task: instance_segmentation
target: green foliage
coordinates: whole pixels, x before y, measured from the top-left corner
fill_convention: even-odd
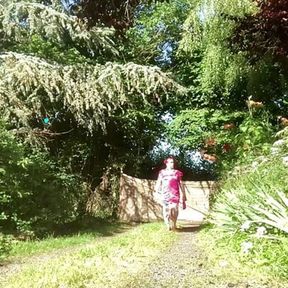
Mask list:
[[[271,116],[263,109],[256,109],[252,108],[247,112],[233,112],[217,109],[206,109],[202,109],[184,110],[179,114],[167,125],[166,129],[167,137],[172,145],[185,153],[185,151],[197,150],[209,155],[215,155],[218,160],[217,169],[222,174],[231,169],[236,163],[247,162],[247,157],[255,157],[260,155],[269,153],[270,146],[273,139],[273,133],[274,129],[271,123]]]
[[[149,67],[128,63],[124,65],[109,62],[104,65],[90,65],[84,64],[80,65],[63,66],[55,64],[51,64],[39,58],[12,53],[8,53],[1,56],[2,60],[0,71],[1,78],[0,83],[0,101],[3,111],[9,119],[15,115],[18,119],[16,120],[26,127],[33,112],[42,114],[41,111],[49,112],[57,107],[65,108],[72,113],[78,123],[91,131],[100,125],[105,128],[106,117],[112,114],[117,110],[135,106],[144,102],[147,106],[150,100],[155,103],[160,101],[159,93],[167,94],[171,91],[183,91],[183,88],[171,79],[157,67]]]
[[[191,98],[196,100],[193,102],[188,98],[189,103],[200,104],[210,107],[222,109],[231,109],[236,110],[244,108],[246,99],[250,97],[264,103],[267,110],[275,115],[284,113],[287,109],[286,91],[287,67],[285,58],[275,57],[268,53],[264,55],[251,59],[248,52],[237,48],[231,39],[232,39],[236,32],[236,26],[241,25],[241,21],[254,14],[258,11],[257,2],[249,0],[245,1],[235,0],[231,1],[223,0],[212,1],[208,0],[199,0],[197,5],[191,8],[189,15],[184,23],[182,37],[177,54],[178,59],[183,62],[183,64],[176,68],[176,72],[181,79],[188,69],[188,74],[184,79],[191,89]],[[184,60],[187,56],[189,60],[184,64]],[[195,59],[195,55],[198,55],[198,60]],[[248,43],[253,48],[253,43]],[[253,42],[253,36],[250,40]]]
[[[3,235],[1,232],[0,234],[0,262],[8,256],[12,248],[12,240],[9,236]]]
[[[182,1],[154,1],[154,3],[150,3],[142,4],[135,16],[135,25],[127,31],[128,42],[126,48],[124,45],[124,53],[127,53],[129,58],[135,59],[136,63],[159,63],[165,66],[172,60],[164,59],[163,55],[163,50],[174,49],[177,45],[177,43],[180,39],[179,29],[180,29],[187,15],[187,13],[192,6],[194,1],[180,0]],[[171,55],[174,54],[171,50]]]
[[[195,149],[203,147],[207,138],[216,138],[220,145],[226,142],[224,141],[230,141],[231,137],[231,133],[234,135],[235,130],[229,131],[224,131],[222,126],[226,123],[240,124],[245,116],[248,115],[244,112],[229,112],[213,109],[192,109],[182,111],[167,127],[167,133],[173,144],[184,149]]]
[[[234,24],[235,25],[233,16],[242,17],[248,14],[253,14],[256,10],[256,6],[253,1],[247,0],[243,1],[239,0],[231,0],[233,1],[225,0],[199,0],[197,4],[191,10],[184,24],[183,30],[183,37],[180,44],[180,50],[189,53],[195,49],[201,49],[205,50],[206,48],[211,49],[216,44],[226,46],[228,38],[231,35]]]
[[[259,156],[255,159],[255,154],[250,159],[251,162],[245,166],[237,166],[232,172],[221,188],[213,208],[212,215],[213,222],[227,230],[236,232],[245,231],[252,235],[256,233],[257,227],[263,225],[267,231],[268,236],[288,232],[287,227],[288,220],[287,177],[285,177],[287,170],[287,165],[285,156],[287,152],[287,138],[274,143],[271,149],[271,155]],[[283,147],[278,147],[281,142]]]
[[[115,49],[112,39],[113,29],[95,26],[91,27],[85,21],[64,13],[59,5],[58,1],[53,1],[54,5],[29,2],[11,3],[2,7],[3,22],[1,27],[6,43],[5,49],[20,52],[19,54],[10,52],[1,55],[0,82],[0,100],[4,116],[27,142],[48,147],[55,153],[61,153],[61,164],[67,164],[75,171],[76,166],[94,182],[99,181],[92,178],[101,176],[98,172],[105,170],[105,165],[109,166],[112,161],[120,162],[124,160],[131,169],[135,166],[139,167],[143,161],[145,152],[154,140],[156,132],[151,132],[152,136],[144,136],[140,140],[135,131],[136,126],[142,131],[156,128],[153,123],[154,110],[153,106],[157,106],[170,93],[183,91],[182,87],[172,80],[169,74],[162,73],[159,68],[142,66],[131,63],[124,64],[112,63],[106,60],[116,60],[117,53],[110,57]],[[59,125],[43,125],[40,118],[47,114],[50,118],[58,112],[64,115]],[[69,143],[63,142],[60,134],[73,131],[73,135],[67,136]],[[128,160],[129,152],[137,150],[137,161]],[[78,165],[70,165],[78,157],[81,153],[82,157]],[[90,56],[81,48],[90,50]],[[89,130],[91,138],[84,136]],[[83,135],[89,144],[83,143]],[[98,148],[88,147],[95,144]],[[121,58],[116,62],[124,62]],[[84,56],[94,58],[89,60]],[[75,157],[74,152],[80,154]],[[24,53],[37,56],[29,56]],[[106,63],[101,65],[94,63]]]
[[[247,72],[248,74],[247,91],[249,95],[253,95],[254,99],[258,99],[265,103],[266,108],[270,110],[274,115],[285,115],[287,110],[287,98],[286,94],[287,88],[287,78],[288,72],[285,61],[276,61],[269,55],[267,55],[258,60]]]
[[[76,46],[85,46],[88,52],[93,55],[97,50],[101,55],[101,51],[109,50],[114,53],[117,54],[112,38],[115,29],[96,26],[89,28],[86,22],[74,16],[68,15],[60,11],[55,10],[55,5],[54,7],[39,3],[27,2],[21,2],[13,3],[13,2],[9,5],[0,5],[1,25],[1,32],[5,41],[27,42],[30,37],[35,34],[40,35],[44,39],[48,39],[57,43],[68,44],[72,43]]]
[[[243,54],[233,55],[230,49],[229,40],[232,34],[235,23],[233,19],[236,15],[244,17],[248,13],[255,11],[254,6],[251,0],[243,1],[233,0],[235,1],[218,0],[220,1],[199,1],[198,5],[191,9],[190,14],[185,21],[183,29],[183,37],[180,43],[178,54],[192,55],[196,51],[201,51],[202,57],[200,82],[203,90],[211,94],[215,93],[227,93],[231,92],[231,84],[235,85],[234,81],[239,81],[241,77],[245,77],[247,67],[247,63],[243,59]],[[232,69],[237,67],[237,70]]]
[[[280,113],[280,109],[284,110],[282,99],[286,98],[286,78],[287,70],[285,60],[276,59],[268,55],[250,60],[247,51],[236,50],[231,40],[235,32],[235,28],[241,20],[257,11],[256,2],[251,0],[243,1],[237,0],[229,1],[225,0],[209,1],[200,1],[191,11],[183,26],[182,38],[177,53],[179,59],[187,58],[192,59],[185,64],[192,71],[197,68],[199,73],[191,79],[189,84],[193,92],[192,97],[195,97],[207,106],[228,109],[238,109],[244,107],[245,101],[248,97],[259,100],[264,102],[268,110],[275,114]],[[195,64],[195,54],[198,54],[200,59]],[[183,66],[180,66],[181,70],[177,71],[181,78]],[[194,89],[196,83],[198,91]]]
[[[92,60],[83,56],[75,47],[64,47],[60,45],[43,39],[37,35],[32,35],[29,43],[20,43],[10,48],[17,53],[23,53],[36,56],[40,58],[45,59],[62,64],[71,65],[79,63],[91,62]]]
[[[269,118],[265,113],[256,117],[251,114],[246,118],[244,120],[239,126],[239,134],[235,136],[235,140],[233,142],[238,146],[237,148],[238,158],[244,157],[254,155],[256,156],[260,154],[267,154],[273,140],[273,128],[269,120]]]
[[[6,231],[15,232],[15,231],[28,237],[44,232],[52,228],[57,223],[69,222],[77,217],[83,208],[81,205],[85,196],[84,188],[80,184],[78,179],[74,176],[66,173],[64,169],[58,168],[54,162],[48,159],[47,155],[39,152],[27,152],[25,146],[19,143],[12,134],[5,129],[2,123],[0,129],[0,146],[1,150],[0,161],[1,165],[0,186],[0,198],[1,216],[0,220],[2,228]]]

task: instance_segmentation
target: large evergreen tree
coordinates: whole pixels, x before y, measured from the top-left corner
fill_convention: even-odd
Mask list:
[[[7,144],[1,142],[8,151],[19,139],[26,144],[15,154],[11,153],[13,160],[4,157],[0,183],[0,199],[1,211],[5,211],[1,218],[3,227],[29,231],[39,225],[49,224],[55,220],[51,215],[57,214],[57,223],[70,221],[82,212],[86,196],[81,188],[86,187],[86,193],[93,190],[99,183],[103,174],[125,167],[131,172],[141,175],[141,166],[146,161],[147,153],[155,142],[160,127],[156,115],[161,104],[170,94],[184,91],[183,87],[176,83],[169,74],[154,66],[147,66],[125,61],[119,51],[118,43],[116,27],[106,24],[105,15],[99,14],[99,19],[93,22],[86,14],[74,15],[66,11],[59,1],[1,1],[0,12],[1,19],[0,32],[2,37],[0,59],[0,110],[7,129],[16,136]],[[72,200],[65,203],[76,209],[70,212],[62,207],[68,198]],[[39,164],[39,172],[45,173],[42,179],[34,170]],[[39,193],[39,184],[42,180],[48,184],[43,184],[43,193]],[[24,178],[17,176],[23,169],[27,170]],[[85,185],[79,186],[81,180],[72,176],[77,174]],[[24,160],[23,168],[16,167]],[[116,13],[117,7],[111,7]],[[12,181],[17,178],[17,185]],[[6,173],[9,169],[9,180]],[[8,163],[16,163],[13,167]],[[62,189],[61,194],[55,193]],[[56,192],[48,195],[51,190]],[[73,186],[75,190],[68,190]],[[76,192],[74,196],[68,194]],[[17,211],[13,209],[18,205]]]

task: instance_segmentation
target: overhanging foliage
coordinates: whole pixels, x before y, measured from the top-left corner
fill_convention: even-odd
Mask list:
[[[199,0],[197,5],[192,9],[183,26],[182,38],[179,47],[178,54],[191,57],[196,53],[200,55],[201,59],[199,78],[200,88],[206,95],[209,102],[214,101],[208,98],[216,94],[220,97],[227,95],[231,95],[237,86],[246,77],[249,70],[249,66],[245,59],[245,54],[240,52],[236,54],[232,53],[230,47],[230,40],[233,34],[233,30],[236,24],[234,18],[240,19],[249,14],[253,14],[256,10],[256,6],[252,1],[248,0],[243,1],[239,0],[227,1],[229,0]]]
[[[36,34],[41,35],[43,38],[53,40],[54,42],[66,44],[70,42],[74,43],[74,45],[84,45],[92,55],[97,51],[99,52],[107,50],[117,54],[112,38],[114,34],[114,29],[111,28],[95,26],[88,28],[87,21],[81,20],[75,16],[72,16],[56,10],[53,7],[38,3],[22,2],[12,3],[9,5],[0,5],[1,33],[6,41],[17,41],[15,42],[27,41],[31,35]]]
[[[50,107],[57,103],[65,107],[68,111],[72,112],[78,123],[92,131],[95,126],[100,125],[105,128],[105,118],[117,110],[122,110],[137,104],[142,103],[148,104],[152,102],[156,103],[160,101],[160,95],[168,95],[171,91],[180,92],[185,90],[157,67],[149,67],[128,63],[123,65],[109,62],[104,65],[71,65],[67,66],[47,63],[45,60],[30,56],[13,53],[5,53],[0,56],[1,60],[0,73],[0,100],[2,113],[9,117],[15,116],[22,125],[27,126],[28,119],[34,112],[38,112],[46,106]]]

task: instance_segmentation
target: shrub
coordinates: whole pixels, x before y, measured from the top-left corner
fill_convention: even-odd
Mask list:
[[[260,156],[253,152],[249,154],[248,160],[239,159],[240,164],[235,167],[222,182],[218,193],[215,197],[210,216],[210,221],[217,226],[215,234],[224,235],[217,245],[222,245],[237,253],[241,260],[250,265],[257,265],[275,275],[283,277],[286,277],[288,269],[287,262],[288,204],[288,188],[287,168],[288,164],[286,159],[288,152],[288,129],[275,135],[283,138],[276,141],[270,147],[270,153],[266,152],[267,156]],[[220,233],[219,229],[225,233]]]
[[[12,243],[11,238],[8,238],[10,237],[3,235],[1,232],[0,234],[0,261],[6,257],[9,253],[11,249],[11,245]]]
[[[218,194],[211,213],[211,221],[229,231],[240,231],[252,234],[256,233],[260,226],[265,227],[267,235],[283,234],[288,233],[288,188],[287,168],[285,160],[285,155],[287,148],[288,140],[284,139],[276,142],[279,151],[275,155],[275,144],[271,148],[272,154],[265,157],[261,156],[254,158],[254,161],[248,165],[237,166],[225,181],[221,189]],[[281,147],[278,146],[282,143]]]
[[[2,123],[0,126],[0,148],[1,152],[0,159],[0,209],[1,213],[0,218],[0,226],[6,231],[22,233],[27,237],[33,237],[35,233],[40,234],[50,229],[56,224],[68,222],[74,220],[79,213],[79,207],[83,201],[84,193],[80,180],[75,176],[67,173],[64,168],[57,167],[57,164],[50,160],[47,155],[42,152],[29,150],[14,137],[11,132],[7,131]]]

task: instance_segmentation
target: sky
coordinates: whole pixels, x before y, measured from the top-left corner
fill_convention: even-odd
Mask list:
[[[61,0],[62,3],[65,9],[68,10],[69,9],[69,5],[70,6],[77,3],[78,2],[80,2],[80,0]]]

